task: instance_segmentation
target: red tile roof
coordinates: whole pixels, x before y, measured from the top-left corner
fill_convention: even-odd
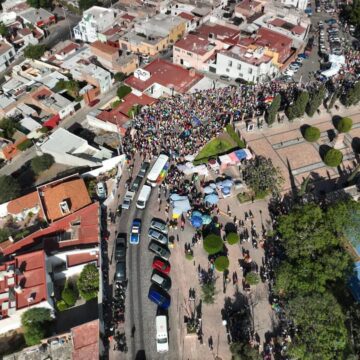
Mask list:
[[[213,49],[213,46],[211,46],[209,41],[208,38],[205,38],[198,35],[192,34],[188,34],[182,39],[177,42],[176,42],[174,46],[182,49],[202,56],[209,52]]]
[[[182,12],[177,15],[178,16],[184,19],[188,20],[192,20],[196,17],[192,15],[184,12]]]
[[[41,202],[37,191],[28,194],[20,197],[9,202],[7,208],[8,213],[15,215],[20,213],[24,211],[25,210],[34,208],[38,206],[41,208]],[[39,211],[42,215],[43,218],[42,210]]]
[[[254,8],[261,4],[260,2],[251,0],[243,0],[237,4],[236,7],[237,8],[248,10],[253,10],[253,8]]]
[[[80,325],[71,329],[72,336],[73,346],[72,360],[99,360],[99,320],[95,320],[90,322]]]
[[[303,34],[306,30],[305,28],[299,25],[295,25],[284,20],[279,18],[275,18],[275,19],[268,23],[276,27],[279,27],[284,28],[284,29],[299,35]]]
[[[50,250],[63,249],[69,247],[85,245],[98,244],[99,240],[100,225],[99,224],[99,203],[96,202],[61,219],[50,224],[47,228],[41,229],[16,242],[7,241],[0,243],[0,250],[5,256],[36,245],[41,245],[46,251]]]
[[[119,52],[120,51],[116,48],[105,43],[102,43],[102,42],[98,40],[90,44],[90,47],[98,50],[105,53],[110,54],[115,54]]]
[[[80,48],[80,45],[76,43],[72,42],[71,43],[62,48],[59,49],[56,53],[56,54],[64,56],[65,55],[71,52],[76,49]]]
[[[213,34],[217,40],[226,40],[227,38],[232,39],[238,37],[240,33],[240,30],[235,29],[225,26],[217,24],[210,23],[206,23],[199,27],[196,31],[199,34],[206,38],[211,34]]]
[[[107,110],[102,111],[101,113],[97,115],[97,119],[101,120],[105,122],[109,122],[117,125],[120,127],[130,120],[130,118],[122,113],[116,110],[116,107],[115,109]]]
[[[49,221],[55,221],[67,215],[62,212],[60,206],[60,202],[67,201],[70,213],[72,213],[92,203],[84,181],[81,177],[76,179],[72,178],[67,181],[55,182],[39,187],[39,192],[42,203],[44,213]]]
[[[121,16],[121,17],[126,20],[129,20],[130,22],[134,20],[135,18],[135,17],[127,13]]]
[[[94,254],[88,253],[90,252],[74,254],[70,255],[67,255],[67,266],[70,267],[78,265],[84,264],[95,261],[98,262],[99,258],[99,253],[94,251]]]
[[[157,83],[169,89],[174,88],[175,91],[179,93],[185,93],[199,81],[204,77],[197,73],[185,69],[178,65],[176,65],[161,59],[156,59],[145,67],[144,70],[149,71],[151,75],[149,79],[145,81],[140,80],[134,76],[129,77],[125,81],[126,84],[140,91],[144,91],[156,83]]]

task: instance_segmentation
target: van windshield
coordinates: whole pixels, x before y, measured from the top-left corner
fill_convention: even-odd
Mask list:
[[[160,344],[164,344],[167,343],[167,338],[163,338],[165,339],[158,339],[158,343]]]

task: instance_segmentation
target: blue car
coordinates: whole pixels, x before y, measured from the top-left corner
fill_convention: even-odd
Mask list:
[[[130,244],[137,245],[135,244],[139,244],[141,231],[141,220],[139,219],[134,219],[132,224],[131,231],[130,240]]]
[[[157,286],[153,284],[149,289],[148,298],[157,305],[161,308],[165,310],[169,308],[171,303],[170,296],[163,290]]]

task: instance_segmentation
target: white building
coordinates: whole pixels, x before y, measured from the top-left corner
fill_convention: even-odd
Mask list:
[[[0,71],[4,71],[11,63],[14,59],[15,54],[15,50],[14,47],[5,40],[1,40],[0,43]]]
[[[112,152],[104,147],[99,146],[99,148],[89,145],[86,140],[71,133],[65,129],[59,128],[52,133],[49,137],[40,147],[41,152],[49,154],[53,156],[56,163],[59,163],[71,166],[86,166],[95,167],[102,166],[102,161],[112,157]]]
[[[272,62],[272,57],[265,55],[265,49],[260,47],[253,50],[240,45],[236,45],[228,50],[223,50],[217,54],[216,73],[219,75],[226,75],[234,79],[240,78],[246,81],[257,83],[262,82],[275,77],[279,70]]]
[[[114,10],[96,6],[94,6],[89,9],[83,12],[83,16],[82,19],[73,29],[75,39],[90,43],[98,40],[98,33],[102,32],[106,29],[112,26],[116,18],[116,14]]]
[[[300,10],[304,10],[307,8],[308,0],[276,0],[275,3],[279,2],[285,6],[288,6],[300,9]]]

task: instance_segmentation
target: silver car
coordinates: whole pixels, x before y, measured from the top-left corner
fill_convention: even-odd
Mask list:
[[[169,233],[168,232],[167,224],[165,222],[158,220],[154,218],[151,222],[150,225],[151,228],[159,231],[165,234]]]
[[[168,239],[167,235],[163,234],[160,232],[156,230],[150,228],[148,232],[148,237],[149,235],[150,240],[155,240],[161,243],[162,244],[167,245],[168,243]]]
[[[167,260],[169,259],[171,254],[168,248],[161,244],[155,241],[151,241],[149,245],[149,250],[153,252],[157,255],[163,258],[163,259]]]

